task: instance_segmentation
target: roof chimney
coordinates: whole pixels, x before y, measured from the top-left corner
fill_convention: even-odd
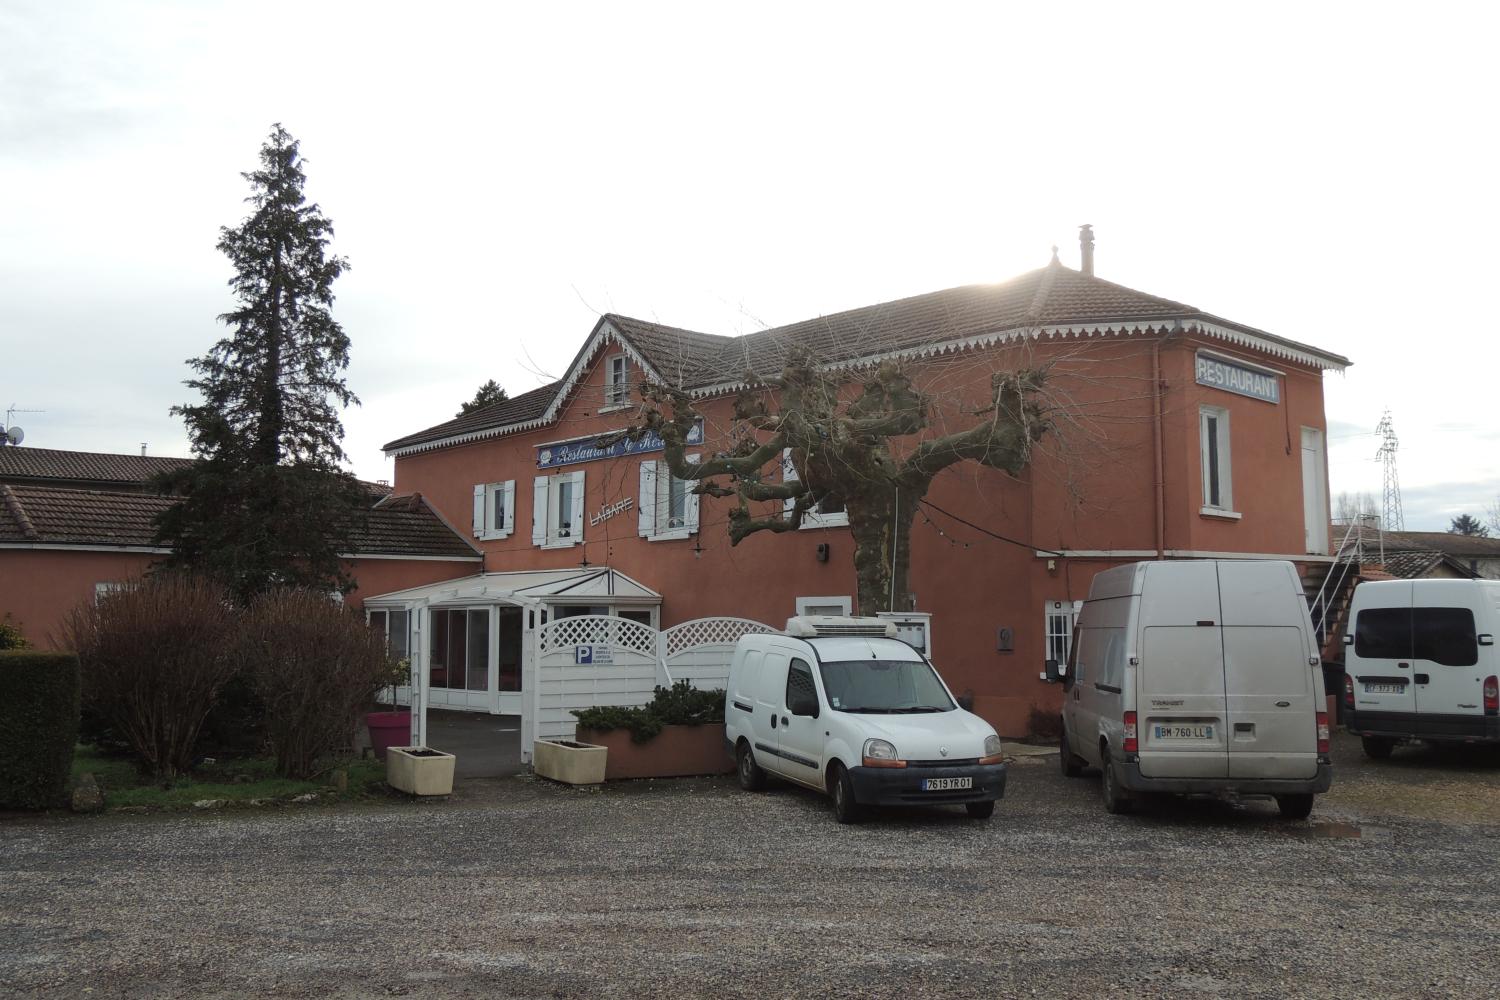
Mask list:
[[[1094,275],[1094,238],[1090,224],[1080,225],[1081,267],[1082,273],[1090,276]]]
[[[141,442],[141,456],[146,458],[147,454],[147,442]]]

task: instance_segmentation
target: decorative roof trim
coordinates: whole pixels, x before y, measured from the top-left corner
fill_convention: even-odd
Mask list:
[[[559,388],[558,394],[540,419],[545,422],[552,422],[585,374],[595,357],[607,343],[615,343],[653,380],[660,381],[662,377],[651,362],[621,333],[607,317],[602,317],[590,337],[573,361]]]
[[[74,544],[51,542],[16,542],[0,541],[0,549],[14,549],[91,552],[126,553],[168,555],[172,553],[172,549],[160,547],[133,545],[108,545],[95,542]]]
[[[1086,323],[1012,327],[945,341],[913,345],[899,349],[847,359],[823,366],[825,370],[868,367],[886,360],[939,356],[1024,339],[1086,339],[1162,333],[1175,329],[1259,350],[1271,355],[1319,369],[1343,372],[1350,363],[1345,358],[1193,316],[1168,317],[1113,323]],[[660,380],[661,376],[606,318],[601,320],[572,365],[554,401],[539,418],[407,446],[385,452],[388,457],[398,457],[531,429],[556,421],[557,414],[591,361],[605,343],[617,343],[653,378]],[[703,398],[737,391],[748,386],[742,379],[690,389],[690,397]]]
[[[497,426],[412,444],[384,451],[386,457],[403,457],[440,448],[455,446],[541,427],[556,421],[559,411],[571,395],[594,358],[606,344],[615,343],[645,372],[654,380],[661,380],[661,375],[639,350],[606,318],[602,318],[570,366],[567,375],[562,379],[556,396],[540,416],[516,423]]]
[[[483,562],[483,555],[430,555],[371,553],[340,553],[338,558],[352,561],[367,560],[426,561],[453,562]]]

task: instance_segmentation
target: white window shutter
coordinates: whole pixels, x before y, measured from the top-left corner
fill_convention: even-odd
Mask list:
[[[571,540],[573,544],[583,543],[584,537],[585,515],[585,475],[583,469],[572,474],[575,482],[572,500],[572,520],[573,528]]]
[[[501,537],[508,537],[514,529],[515,507],[515,481],[511,480],[501,484],[502,498],[505,521]]]
[[[534,493],[532,539],[534,545],[543,545],[547,543],[548,509],[548,478],[544,476],[537,476],[534,481]]]
[[[473,486],[473,524],[472,528],[474,537],[481,538],[485,537],[486,514],[486,485],[481,483]]]
[[[656,506],[656,478],[657,462],[653,460],[641,462],[639,475],[640,489],[638,504],[638,534],[643,537],[651,537],[655,532]]]
[[[785,448],[782,455],[782,480],[784,484],[800,480],[795,465],[790,448]],[[795,499],[784,500],[784,513],[789,516],[795,505]]]
[[[694,491],[699,482],[694,480],[688,480],[685,486],[684,506],[685,522],[689,534],[697,532],[699,524],[699,505],[700,495]],[[702,457],[698,454],[688,454],[685,459],[691,464],[698,464]]]

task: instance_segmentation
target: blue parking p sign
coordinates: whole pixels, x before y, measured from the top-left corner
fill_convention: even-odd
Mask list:
[[[588,665],[593,663],[594,646],[589,645],[580,645],[575,647],[575,665]]]

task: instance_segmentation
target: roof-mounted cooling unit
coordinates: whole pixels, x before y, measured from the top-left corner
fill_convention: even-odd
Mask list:
[[[785,630],[786,635],[803,638],[838,636],[856,636],[897,638],[896,623],[877,618],[822,615],[806,615],[789,618]]]

